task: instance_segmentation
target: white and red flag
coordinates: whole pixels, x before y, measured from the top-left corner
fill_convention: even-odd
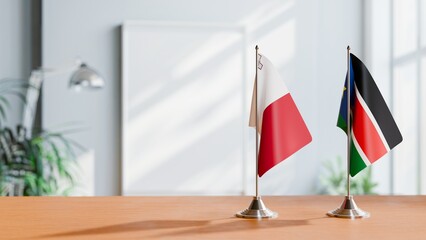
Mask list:
[[[273,167],[312,141],[312,137],[285,84],[272,64],[265,56],[259,54],[258,59],[258,73],[254,88],[251,109],[249,124],[250,127],[256,127],[256,84],[257,86],[257,106],[258,132],[260,135],[260,143],[258,161],[258,174],[261,176]]]

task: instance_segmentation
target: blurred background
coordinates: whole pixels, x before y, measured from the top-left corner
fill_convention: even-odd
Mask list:
[[[328,0],[323,1],[307,0],[235,0],[231,1],[183,0],[172,1],[134,0],[0,0],[0,86],[1,128],[1,189],[3,195],[250,195],[254,194],[255,165],[254,146],[254,130],[247,127],[255,69],[255,44],[259,45],[261,53],[270,59],[283,77],[313,137],[313,142],[271,170],[260,179],[260,194],[265,195],[291,195],[340,194],[344,192],[346,161],[346,136],[336,125],[346,68],[346,48],[349,44],[352,50],[368,67],[394,116],[405,140],[391,152],[352,180],[354,192],[358,194],[426,194],[426,165],[423,161],[426,131],[422,124],[426,120],[425,97],[420,93],[426,91],[426,3],[420,0],[354,0],[350,1]],[[75,91],[70,88],[71,67],[77,58],[83,60],[104,80],[104,87],[95,91]],[[39,72],[40,88],[27,79],[40,67],[53,69]],[[33,115],[35,125],[25,129],[25,115],[29,108]]]

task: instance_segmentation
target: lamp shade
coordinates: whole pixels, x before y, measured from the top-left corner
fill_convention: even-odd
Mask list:
[[[82,88],[91,89],[99,89],[103,87],[104,85],[104,81],[102,77],[93,69],[88,66],[84,63],[82,63],[75,72],[71,76],[69,84],[70,88],[78,89]]]

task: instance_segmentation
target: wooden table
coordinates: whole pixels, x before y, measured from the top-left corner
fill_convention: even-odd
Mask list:
[[[238,211],[246,208],[251,201],[251,197],[237,197],[69,197],[32,197],[0,198],[0,239],[154,239],[158,238],[179,239],[355,239],[359,240],[370,239],[426,239],[426,196],[355,196],[356,201],[361,208],[371,213],[370,219],[352,220],[325,217],[326,212],[339,206],[344,197],[334,196],[309,196],[263,197],[264,202],[269,208],[279,213],[279,217],[271,220],[250,220],[235,218],[234,214]]]

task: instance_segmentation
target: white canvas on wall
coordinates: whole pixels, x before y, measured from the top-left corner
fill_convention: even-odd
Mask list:
[[[242,194],[244,186],[244,132],[247,127],[247,117],[244,110],[247,104],[246,100],[245,49],[244,29],[232,26],[208,24],[141,22],[125,22],[122,31],[122,195],[209,195]]]

